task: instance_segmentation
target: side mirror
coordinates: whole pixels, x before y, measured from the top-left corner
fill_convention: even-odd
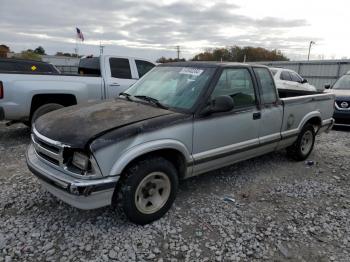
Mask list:
[[[330,89],[331,87],[331,85],[327,83],[327,84],[324,85],[325,90],[326,89]]]
[[[234,107],[234,102],[232,98],[230,96],[226,95],[222,95],[217,97],[211,101],[209,106],[206,109],[205,108],[203,113],[206,114],[222,112],[226,112],[231,111]]]
[[[307,79],[302,79],[301,83],[304,84],[304,83],[308,83]]]

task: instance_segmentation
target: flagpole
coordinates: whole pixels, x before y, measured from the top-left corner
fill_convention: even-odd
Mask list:
[[[76,34],[75,40],[76,48],[75,46],[75,51],[77,58],[78,56],[78,38]]]
[[[78,51],[79,50],[78,47],[78,42],[80,39],[82,43],[84,41],[84,37],[81,31],[77,26],[76,28],[76,55],[79,56]]]

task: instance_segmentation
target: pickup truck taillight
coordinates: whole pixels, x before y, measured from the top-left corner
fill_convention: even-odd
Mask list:
[[[0,99],[2,99],[4,95],[3,88],[3,84],[0,80]]]

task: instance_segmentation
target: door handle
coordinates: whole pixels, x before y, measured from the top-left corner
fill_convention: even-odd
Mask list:
[[[119,86],[121,85],[117,83],[114,83],[110,84],[110,86]]]
[[[261,112],[256,112],[254,113],[253,114],[253,120],[261,119]]]

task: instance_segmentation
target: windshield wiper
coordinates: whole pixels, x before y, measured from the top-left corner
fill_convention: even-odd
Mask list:
[[[166,109],[168,109],[168,107],[159,102],[160,101],[156,99],[148,96],[142,95],[136,95],[133,97],[137,97],[136,98],[150,102],[161,108]]]
[[[124,96],[127,100],[132,101],[131,96],[130,94],[125,92],[121,92],[119,95],[120,97],[120,95]]]

